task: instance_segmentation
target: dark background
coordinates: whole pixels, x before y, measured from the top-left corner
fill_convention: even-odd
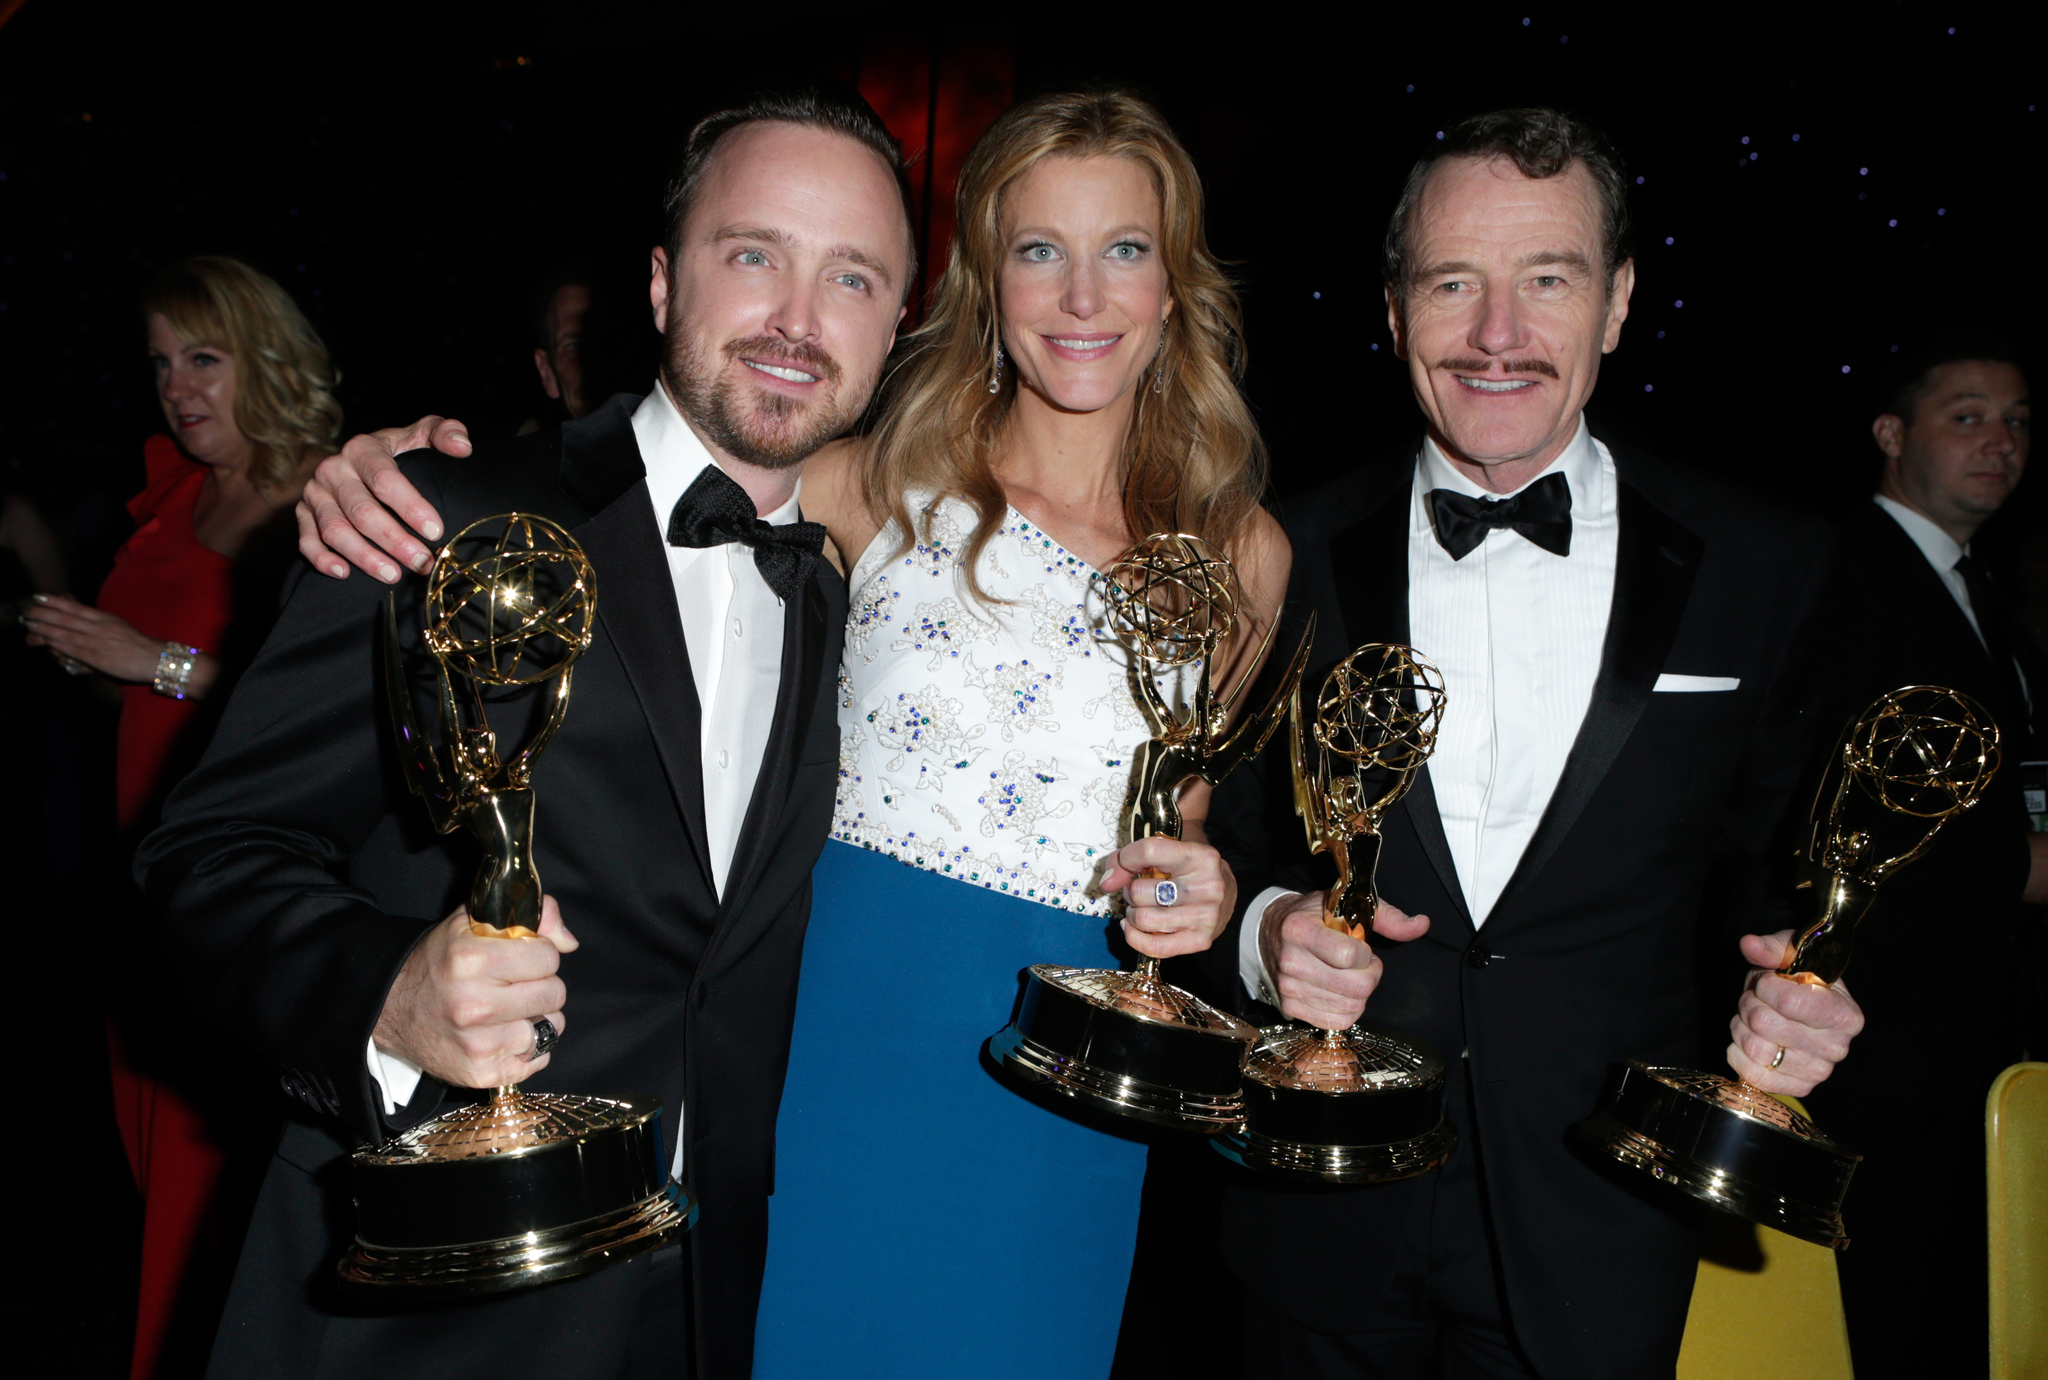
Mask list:
[[[134,303],[152,268],[195,251],[240,254],[279,277],[331,342],[351,429],[447,411],[486,431],[509,429],[543,405],[528,361],[532,281],[571,253],[640,279],[659,185],[683,129],[708,105],[767,76],[821,71],[858,84],[913,151],[919,192],[937,163],[936,239],[944,242],[951,176],[971,139],[1011,97],[1090,81],[1135,84],[1166,109],[1204,171],[1214,246],[1240,266],[1253,351],[1248,386],[1273,449],[1282,496],[1376,452],[1417,415],[1385,332],[1376,246],[1404,171],[1451,119],[1503,103],[1555,103],[1592,119],[1620,142],[1636,187],[1636,306],[1594,403],[1599,416],[1650,445],[1826,508],[1868,491],[1876,462],[1867,431],[1892,354],[1944,321],[1988,322],[2025,342],[2048,302],[2031,256],[2040,190],[2039,27],[2022,6],[1889,3],[1859,7],[1850,26],[1777,10],[1644,25],[1645,12],[1472,5],[1417,23],[1314,7],[1023,9],[988,21],[888,5],[820,10],[677,4],[131,7],[27,0],[0,29],[0,402],[16,420],[4,452],[11,482],[64,506],[83,487],[122,497],[139,485],[139,441],[158,426]],[[922,157],[934,88],[941,132],[935,160]],[[2038,481],[2016,506],[2039,513]]]
[[[1827,511],[1870,492],[1878,459],[1868,431],[1897,352],[1948,322],[1991,325],[2031,351],[2048,296],[2038,265],[2042,131],[2038,6],[1911,3],[1776,9],[1438,6],[1415,20],[1362,6],[1018,6],[982,20],[937,7],[581,4],[113,5],[80,0],[0,0],[0,409],[14,420],[0,449],[6,485],[34,497],[63,530],[81,594],[91,596],[127,526],[119,503],[141,485],[141,440],[161,427],[135,303],[154,269],[191,253],[232,253],[272,272],[299,300],[334,350],[350,430],[450,412],[487,435],[548,411],[529,358],[534,283],[570,257],[640,289],[661,178],[694,116],[764,80],[823,73],[859,87],[910,149],[927,259],[947,241],[951,180],[972,140],[1012,98],[1083,83],[1133,84],[1170,116],[1205,175],[1214,247],[1239,266],[1253,354],[1247,385],[1275,457],[1275,488],[1283,497],[1382,452],[1415,428],[1417,413],[1385,328],[1378,243],[1405,170],[1455,118],[1507,104],[1557,104],[1612,133],[1634,177],[1638,286],[1633,313],[1593,404],[1598,417],[1643,444]],[[112,1127],[98,1127],[96,1004],[71,1001],[69,983],[35,983],[70,1023],[25,1016],[40,1083],[81,1117],[35,1207],[55,1240],[50,1336],[88,1373],[125,1373],[133,1222]],[[1167,1210],[1190,1168],[1156,1166],[1129,1341],[1161,1366],[1200,1375],[1233,1330],[1198,1221]],[[90,971],[95,930],[76,905],[55,899],[34,914],[22,974]],[[2021,538],[2048,532],[2037,476],[1980,537],[1980,551],[2044,597]],[[52,855],[49,896],[60,899],[89,859]],[[44,746],[54,762],[106,729],[83,721]],[[652,352],[652,327],[635,326],[635,350]]]

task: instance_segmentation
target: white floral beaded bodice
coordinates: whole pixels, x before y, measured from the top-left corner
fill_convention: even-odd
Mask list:
[[[978,562],[982,589],[1006,603],[982,603],[971,596],[960,563],[975,518],[970,504],[954,498],[937,507],[922,540],[891,561],[899,528],[887,526],[854,567],[840,686],[841,769],[832,837],[958,880],[1068,910],[1107,916],[1111,906],[1096,885],[1116,842],[1119,817],[1129,792],[1132,754],[1149,733],[1132,692],[1125,649],[1100,628],[1099,599],[1090,599],[1097,573],[1011,508]]]

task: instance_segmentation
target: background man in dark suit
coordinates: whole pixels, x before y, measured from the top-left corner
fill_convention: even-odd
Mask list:
[[[1592,1111],[1611,1062],[1634,1056],[1697,1067],[1694,935],[1702,890],[1717,856],[1759,854],[1799,769],[1794,653],[1820,578],[1825,535],[1813,526],[1588,431],[1582,410],[1626,317],[1633,282],[1621,170],[1601,139],[1563,114],[1517,109],[1465,121],[1412,174],[1386,238],[1389,321],[1427,421],[1427,436],[1294,505],[1292,608],[1320,614],[1312,678],[1360,643],[1410,642],[1444,670],[1448,707],[1434,762],[1386,825],[1377,947],[1327,929],[1276,754],[1219,793],[1211,833],[1248,879],[1236,957],[1241,988],[1294,1017],[1335,1028],[1359,1017],[1430,1040],[1447,1058],[1459,1150],[1444,1170],[1397,1184],[1340,1192],[1294,1192],[1242,1175],[1228,1197],[1223,1248],[1254,1296],[1247,1345],[1255,1373],[1299,1377],[1537,1374],[1574,1380],[1669,1373],[1678,1348],[1698,1252],[1675,1195],[1578,1150],[1570,1128]],[[1767,1090],[1804,1093],[1842,1057],[1862,1018],[1846,993],[1763,976],[1742,994],[1728,1059]],[[1785,935],[1742,940],[1751,964],[1776,965]]]
[[[585,546],[601,589],[595,643],[578,665],[571,712],[537,768],[536,862],[550,892],[539,938],[477,939],[462,906],[474,852],[431,835],[382,740],[373,645],[383,586],[300,575],[274,634],[237,693],[204,765],[182,786],[138,860],[188,987],[208,1015],[290,1070],[284,1082],[301,1102],[263,1189],[212,1365],[216,1376],[747,1375],[765,1239],[772,1145],[814,863],[827,829],[838,756],[833,683],[845,610],[844,583],[818,556],[824,529],[798,520],[802,460],[848,427],[867,404],[900,319],[913,256],[898,149],[865,105],[809,95],[761,100],[698,125],[668,198],[669,238],[653,252],[652,307],[666,338],[660,381],[645,400],[621,394],[585,418],[456,461],[417,456],[405,472],[451,529],[512,508],[554,518]],[[334,1264],[347,1239],[346,1153],[429,1116],[466,1090],[525,1080],[541,1090],[656,1094],[667,1105],[676,1170],[694,1183],[703,1217],[679,1247],[529,1294],[461,1307],[369,1315],[333,1296]],[[400,626],[420,627],[418,580],[399,589]],[[498,705],[496,728],[518,740],[515,706]],[[559,1048],[540,1054],[543,1020],[563,1033]]]
[[[2029,386],[2009,346],[1959,335],[1935,344],[1902,369],[1895,395],[1872,428],[1885,462],[1877,493],[1838,525],[1822,623],[1820,722],[1839,721],[1887,690],[1910,684],[1942,684],[1974,696],[1995,716],[2002,730],[2004,765],[1979,806],[1947,825],[1931,853],[1889,881],[1858,935],[1850,976],[1873,1024],[1857,1053],[1810,1101],[1828,1132],[1863,1154],[1846,1207],[1854,1245],[1839,1262],[1857,1376],[1912,1376],[1982,1367],[1987,1353],[1985,1183],[1981,1171],[1984,1097],[2000,1069],[2024,1057],[2020,1007],[2038,951],[2029,940],[2024,900],[2048,900],[2048,836],[2031,833],[2018,764],[2040,755],[2028,746],[2041,672],[2021,665],[2021,629],[1995,583],[1971,556],[1971,540],[2019,484],[2030,448]],[[1926,965],[1937,954],[1962,955],[1968,999],[1944,1013],[1940,1038],[1930,1038],[1922,1017]]]

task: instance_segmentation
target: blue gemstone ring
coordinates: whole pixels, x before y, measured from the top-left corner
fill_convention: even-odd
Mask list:
[[[1170,879],[1156,881],[1154,905],[1158,907],[1165,908],[1175,905],[1178,899],[1177,883]]]

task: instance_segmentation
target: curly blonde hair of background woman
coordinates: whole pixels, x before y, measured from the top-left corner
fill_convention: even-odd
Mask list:
[[[255,448],[250,478],[259,491],[273,497],[288,486],[305,457],[327,455],[337,448],[343,412],[332,391],[340,381],[323,341],[291,297],[273,279],[241,261],[210,254],[187,259],[162,272],[151,285],[142,302],[145,315],[162,313],[179,339],[189,345],[215,347],[232,357],[236,367],[235,425]]]
[[[1021,103],[999,118],[970,154],[958,183],[958,225],[949,262],[933,294],[928,317],[908,338],[887,383],[878,421],[866,440],[865,497],[871,512],[894,519],[906,550],[940,500],[958,496],[975,506],[979,520],[962,557],[974,596],[987,599],[973,575],[980,553],[1005,521],[1007,502],[993,467],[993,446],[1016,395],[1015,369],[1005,369],[999,392],[988,392],[998,344],[998,276],[1006,251],[1001,216],[1004,191],[1045,158],[1122,157],[1141,164],[1151,176],[1161,200],[1160,251],[1173,301],[1156,366],[1164,378],[1157,394],[1150,373],[1141,383],[1123,455],[1122,493],[1126,526],[1136,536],[1165,531],[1186,532],[1233,551],[1266,487],[1268,458],[1239,384],[1245,363],[1240,306],[1234,288],[1205,241],[1202,186],[1192,161],[1156,108],[1129,92],[1051,94]],[[910,492],[930,494],[920,513],[910,512]]]

